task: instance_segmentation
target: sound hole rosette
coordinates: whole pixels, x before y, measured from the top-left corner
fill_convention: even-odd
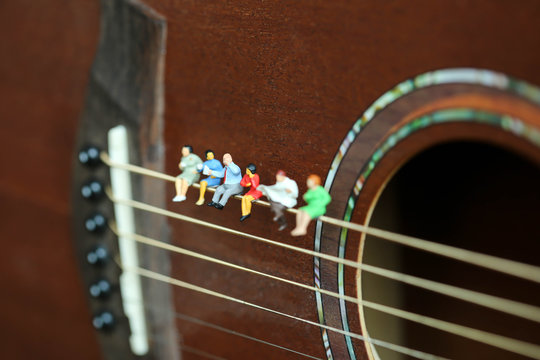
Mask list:
[[[379,181],[379,188],[366,203],[358,203],[364,185],[383,157],[403,140],[414,134],[429,131],[437,126],[453,126],[452,130],[431,141],[431,145],[452,139],[472,139],[484,137],[484,141],[491,141],[492,132],[482,135],[470,130],[470,126],[495,129],[517,139],[512,146],[519,152],[529,155],[536,152],[537,159],[540,146],[539,120],[540,116],[540,89],[502,74],[486,70],[470,69],[447,69],[424,74],[400,84],[373,103],[353,126],[343,141],[327,175],[325,187],[331,193],[334,204],[340,204],[329,209],[328,216],[339,218],[349,221],[355,212],[362,211],[366,214],[364,220],[367,225],[377,199],[389,178],[414,154],[413,150],[396,159],[390,169],[386,169],[386,179]],[[343,300],[330,299],[317,292],[316,298],[319,322],[357,333],[363,329],[362,333],[369,337],[361,304],[358,310],[358,319],[349,315],[351,311]],[[357,257],[353,260],[362,261],[364,234],[356,245],[351,247],[347,229],[339,229],[318,221],[316,227],[314,250],[345,258],[347,252]],[[356,291],[357,298],[362,299],[360,283],[353,285],[347,283],[343,265],[330,264],[315,257],[314,262],[314,279],[316,286],[344,295]],[[322,329],[321,334],[328,359],[339,358],[356,359],[359,351],[372,358],[376,356],[372,345],[365,343],[365,347],[356,345],[350,337],[329,333]],[[428,147],[428,142],[416,146],[416,153]],[[509,146],[503,141],[502,146]]]

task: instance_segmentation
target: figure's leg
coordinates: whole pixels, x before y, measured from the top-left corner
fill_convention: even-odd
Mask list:
[[[279,206],[280,204],[276,202],[270,201],[270,208],[273,213],[274,213],[273,221],[277,221],[278,220],[278,216]]]
[[[225,185],[222,185],[217,188],[212,199],[212,202],[217,203],[219,202],[221,196],[224,194],[225,190]]]
[[[279,217],[277,221],[280,226],[279,225],[278,231],[281,231],[285,229],[288,225],[287,221],[285,216]]]
[[[239,194],[242,192],[242,186],[239,184],[233,184],[235,185],[230,185],[224,192],[219,203],[220,205],[224,207],[228,201],[229,197],[234,195]]]
[[[230,196],[232,196],[234,193],[232,189],[228,189],[224,191],[223,195],[220,200],[219,203],[221,206],[225,206]]]
[[[252,204],[251,203],[254,199],[251,195],[247,195],[242,197],[242,214],[243,216],[247,215],[251,213]]]
[[[181,196],[185,197],[187,193],[188,187],[189,189],[189,184],[187,180],[183,179],[182,178],[181,187]]]
[[[196,203],[196,205],[202,205],[204,202],[204,197],[206,190],[207,186],[207,182],[205,181],[201,181],[200,184],[200,195],[198,200]]]
[[[181,187],[182,179],[178,178],[175,179],[175,184],[176,194],[177,196],[181,195]]]
[[[279,203],[276,213],[277,221],[280,226],[278,230],[281,231],[286,228],[288,224],[287,221],[284,211],[286,208],[284,205],[280,204]]]
[[[241,206],[242,216],[246,215],[247,213],[246,209],[247,205],[246,204],[247,196],[243,196],[241,200]]]
[[[284,210],[287,208],[283,205],[278,203],[275,207],[275,214],[279,221],[280,218],[284,218]]]
[[[299,225],[301,222],[301,216],[302,210],[299,210],[296,214],[296,225],[294,229],[293,229],[291,233],[296,231],[298,229]]]
[[[296,221],[296,228],[291,231],[291,235],[294,236],[299,236],[306,235],[307,233],[307,228],[311,219],[308,213],[304,211],[300,210],[299,210],[297,214]]]
[[[184,181],[187,185],[187,183],[184,179],[178,178],[175,181],[176,196],[173,199],[174,202],[180,202],[185,200],[186,199],[185,194],[183,191]],[[186,190],[187,192],[187,187]]]

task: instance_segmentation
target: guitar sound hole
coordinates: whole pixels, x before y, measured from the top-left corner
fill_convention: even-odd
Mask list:
[[[412,159],[391,179],[375,207],[370,225],[403,234],[539,266],[540,220],[540,168],[535,164],[508,151],[485,144],[473,143],[451,143],[431,148]],[[537,284],[425,252],[407,248],[368,236],[364,249],[363,262],[432,280],[530,304],[540,306],[540,294]],[[362,273],[362,292],[364,299],[377,302],[443,320],[533,343],[540,344],[540,328],[536,323],[411,286],[404,285],[367,273]],[[367,309],[364,309],[367,330],[372,337],[439,355],[459,359],[520,359],[524,357],[467,339]],[[378,347],[377,352],[382,360],[402,359],[407,357]]]

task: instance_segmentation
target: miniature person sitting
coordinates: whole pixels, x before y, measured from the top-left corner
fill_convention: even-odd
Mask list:
[[[281,231],[287,227],[287,221],[284,213],[285,209],[294,207],[297,203],[298,191],[298,187],[295,181],[287,177],[285,172],[283,170],[279,170],[276,174],[276,184],[271,186],[261,185],[257,188],[269,199],[271,211],[275,214],[273,220],[277,221],[280,226],[278,230]]]
[[[256,172],[256,166],[250,162],[246,169],[246,173],[239,184],[244,187],[250,187],[250,189],[242,198],[242,216],[240,217],[240,221],[244,221],[246,219],[251,216],[252,201],[261,198],[262,194],[257,188],[259,185],[259,176]]]
[[[220,161],[214,158],[214,152],[211,150],[206,150],[205,155],[207,160],[199,166],[199,171],[202,171],[203,174],[209,174],[209,171],[222,171],[223,167]],[[202,205],[204,202],[204,197],[206,190],[208,186],[216,186],[221,183],[221,179],[215,176],[208,176],[208,177],[200,181],[200,196],[195,205]]]
[[[324,215],[326,212],[326,206],[330,203],[331,199],[329,194],[321,185],[321,180],[319,176],[315,175],[310,175],[307,180],[307,184],[308,190],[303,197],[307,204],[306,206],[300,208],[296,217],[296,227],[291,232],[291,236],[301,236],[307,234],[307,227],[312,219]]]
[[[180,202],[186,200],[186,194],[189,186],[198,181],[200,177],[200,175],[197,169],[198,165],[202,164],[202,160],[195,154],[193,154],[193,150],[192,146],[188,145],[184,145],[181,150],[182,156],[181,160],[179,164],[179,168],[183,172],[177,176],[175,183],[176,191],[176,195],[172,201],[176,202]]]
[[[233,163],[232,156],[227,152],[223,157],[223,163],[225,166],[223,170],[219,171],[209,170],[208,174],[219,178],[223,178],[223,185],[218,186],[211,202],[207,204],[221,210],[226,204],[230,196],[242,193],[242,187],[240,184],[242,177],[241,170],[237,165]]]

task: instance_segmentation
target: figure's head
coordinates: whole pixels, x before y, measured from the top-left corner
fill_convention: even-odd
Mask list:
[[[246,168],[246,172],[248,175],[252,175],[256,173],[256,165],[252,163],[250,163]]]
[[[282,170],[278,170],[276,174],[276,180],[277,182],[281,182],[285,180],[286,176],[286,173]]]
[[[321,179],[318,175],[312,174],[307,179],[307,184],[308,188],[312,189],[320,185],[321,185]]]
[[[228,153],[227,153],[223,155],[223,163],[226,167],[227,166],[232,162],[232,156]]]
[[[207,160],[211,160],[214,159],[214,152],[212,150],[208,149],[207,151],[206,149],[205,155]]]
[[[188,145],[184,145],[182,148],[182,156],[187,156],[193,152],[193,150],[192,146]]]

